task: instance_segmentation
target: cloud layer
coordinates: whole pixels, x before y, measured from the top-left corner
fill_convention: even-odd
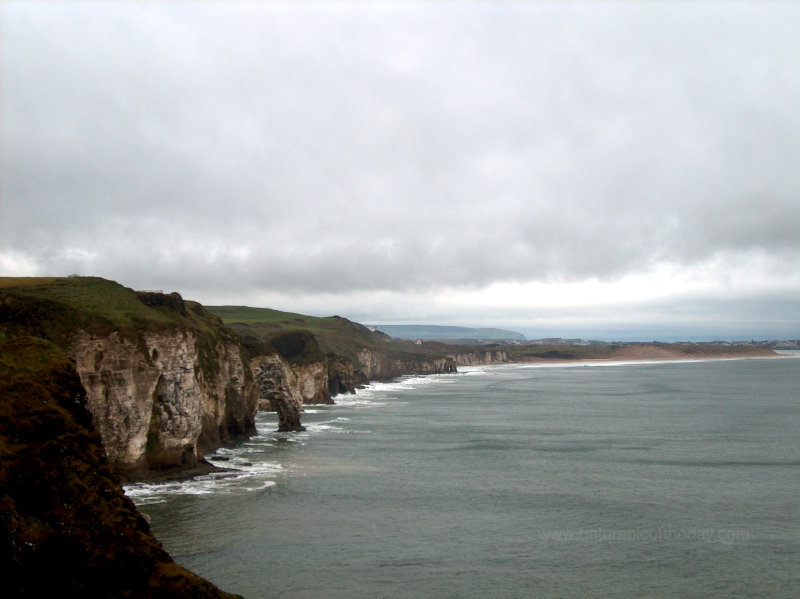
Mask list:
[[[774,330],[800,335],[792,300],[800,290],[800,170],[796,167],[800,151],[800,8],[797,4],[421,3],[241,3],[46,4],[6,2],[2,5],[2,227],[0,268],[9,274],[100,274],[135,287],[176,289],[206,302],[249,303],[362,318],[515,323],[533,333],[544,313],[554,328],[574,311],[574,328],[596,326],[648,289],[657,297],[639,298],[632,327],[647,332],[671,314],[687,328],[732,320],[742,331],[756,328],[748,301],[781,308]],[[589,294],[570,309],[569,291]]]

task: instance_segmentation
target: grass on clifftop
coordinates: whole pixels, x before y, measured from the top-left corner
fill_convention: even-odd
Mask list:
[[[141,333],[186,329],[192,330],[196,335],[201,355],[201,367],[211,375],[217,368],[211,352],[215,340],[237,341],[235,336],[223,326],[220,319],[208,312],[197,302],[185,301],[176,293],[138,292],[112,281],[97,277],[27,278],[0,277],[0,340],[28,335],[49,339],[64,349],[68,348],[73,336],[80,330],[100,336],[116,332],[123,338],[141,345]]]
[[[392,339],[382,333],[373,333],[364,326],[339,316],[315,317],[265,308],[255,308],[243,306],[206,306],[207,310],[220,317],[225,324],[236,332],[245,343],[255,340],[268,344],[276,337],[289,331],[302,331],[312,334],[316,339],[320,349],[323,353],[343,356],[357,365],[359,352],[363,349],[381,352],[397,359],[414,360],[438,359],[442,355],[435,351],[421,349],[410,342]]]
[[[174,316],[154,309],[143,303],[133,290],[108,280],[94,277],[69,277],[65,278],[0,278],[0,298],[3,311],[7,317],[3,320],[8,323],[11,316],[17,316],[16,322],[41,327],[50,331],[52,336],[61,337],[77,328],[100,333],[115,330],[124,331],[145,326],[149,329],[158,329],[172,325],[176,320]]]

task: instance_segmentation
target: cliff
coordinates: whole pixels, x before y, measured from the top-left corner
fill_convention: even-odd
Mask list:
[[[0,330],[7,339],[28,334],[46,338],[60,346],[74,361],[87,396],[87,405],[104,445],[111,466],[124,477],[133,479],[192,473],[210,469],[202,454],[255,432],[254,417],[257,406],[256,388],[245,354],[237,338],[199,304],[183,300],[178,294],[138,293],[110,281],[84,277],[61,279],[0,279]]]
[[[506,363],[510,361],[508,354],[505,350],[483,350],[476,348],[471,351],[465,351],[455,352],[450,355],[458,366],[489,365]]]
[[[217,367],[215,372],[204,371],[199,365],[202,357],[198,338],[192,330],[176,330],[159,333],[142,333],[137,345],[115,333],[98,336],[78,331],[68,348],[88,395],[88,408],[94,416],[94,423],[102,438],[110,461],[120,473],[129,478],[150,477],[179,469],[184,474],[205,466],[201,454],[254,433],[255,396],[251,375],[236,343],[219,341],[210,346],[209,355]]]
[[[361,369],[357,372],[364,378],[368,380],[388,381],[404,375],[423,375],[456,372],[457,368],[456,362],[451,356],[433,357],[397,357],[387,352],[363,349],[357,354]]]
[[[455,372],[456,361],[440,352],[425,350],[408,341],[396,340],[339,316],[321,318],[266,309],[237,306],[209,306],[208,310],[219,316],[239,337],[250,354],[257,357],[250,364],[258,381],[262,409],[274,408],[278,411],[282,430],[291,430],[298,425],[302,404],[331,403],[332,397],[342,393],[354,393],[357,387],[374,380],[387,381],[404,375]],[[276,406],[277,389],[283,389],[292,406]]]
[[[303,399],[296,376],[289,363],[277,354],[254,357],[250,364],[258,388],[259,410],[276,410],[279,420],[279,431],[298,431],[305,430],[301,423],[301,418]]]
[[[86,392],[72,363],[58,347],[42,339],[20,338],[0,343],[0,517],[0,558],[4,566],[3,593],[10,597],[133,597],[216,598],[233,596],[220,591],[214,585],[176,564],[149,531],[149,526],[125,494],[105,458],[100,436],[92,427],[92,416],[86,409]]]

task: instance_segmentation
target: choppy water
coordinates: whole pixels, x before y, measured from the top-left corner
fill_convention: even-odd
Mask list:
[[[175,559],[224,588],[250,597],[333,598],[378,597],[396,598],[799,597],[800,585],[800,358],[666,363],[485,367],[454,374],[408,379],[337,398],[338,405],[317,407],[305,413],[306,433],[276,433],[275,415],[259,414],[259,436],[237,448],[219,451],[217,463],[239,471],[180,483],[128,487],[127,491],[152,519],[152,529]]]

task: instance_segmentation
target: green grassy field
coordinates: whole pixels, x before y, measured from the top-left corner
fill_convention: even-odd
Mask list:
[[[27,335],[49,339],[66,350],[76,332],[81,331],[96,335],[105,335],[115,332],[122,338],[141,346],[146,355],[141,335],[145,332],[157,332],[169,330],[192,330],[197,338],[202,367],[209,375],[217,371],[217,365],[213,357],[213,347],[217,341],[239,342],[234,333],[222,325],[222,321],[207,311],[197,302],[185,301],[176,293],[137,292],[112,281],[97,277],[25,278],[2,277],[0,281],[0,340]]]
[[[432,349],[422,349],[411,342],[393,339],[383,334],[373,333],[364,326],[339,316],[323,317],[310,316],[264,308],[254,308],[242,306],[206,306],[207,310],[220,317],[225,324],[237,333],[251,351],[258,351],[258,341],[269,347],[273,339],[289,331],[301,331],[311,334],[316,340],[322,354],[342,356],[358,366],[358,354],[363,348],[387,354],[393,358],[406,360],[433,359],[440,358],[441,354]]]

